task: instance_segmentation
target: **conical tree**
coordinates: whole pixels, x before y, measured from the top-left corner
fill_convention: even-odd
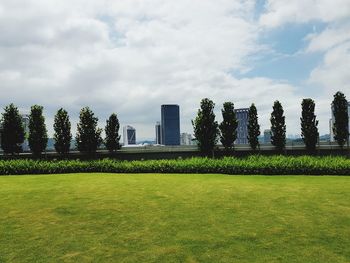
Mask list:
[[[59,154],[63,155],[68,154],[70,150],[70,146],[72,138],[71,129],[71,125],[67,111],[61,108],[57,112],[54,119],[54,141],[55,141],[54,145],[55,149]]]
[[[237,121],[234,109],[234,104],[231,102],[225,102],[223,105],[222,113],[223,119],[219,126],[220,132],[220,140],[226,151],[229,151],[233,149],[234,145],[234,141],[236,140],[237,136],[237,131],[238,121]]]
[[[345,143],[349,140],[349,122],[348,103],[345,96],[342,92],[338,92],[334,95],[334,99],[332,103],[332,108],[334,119],[334,124],[333,128],[334,138],[337,142],[340,147],[343,147]]]
[[[270,123],[271,121],[271,143],[280,151],[281,151],[285,148],[286,140],[286,129],[284,111],[282,106],[280,102],[279,101],[275,101],[273,107],[273,111],[271,114]]]
[[[47,132],[45,124],[45,119],[43,115],[43,107],[38,105],[31,106],[31,110],[29,118],[29,135],[28,140],[30,149],[34,155],[40,155],[46,148],[48,140]]]
[[[318,124],[318,120],[316,120],[316,117],[314,113],[315,111],[315,104],[313,100],[309,98],[307,99],[303,99],[302,104],[302,117],[300,118],[301,122],[301,135],[305,144],[306,147],[309,152],[314,152],[316,148],[316,146],[319,136],[318,127],[317,129]]]
[[[215,121],[215,115],[213,111],[215,106],[215,104],[210,99],[206,98],[201,101],[200,108],[195,119],[196,120],[192,120],[192,124],[194,129],[194,133],[196,138],[198,142],[198,146],[201,152],[206,155],[209,156],[213,154],[214,147],[217,143],[219,130],[217,121]]]
[[[258,123],[258,119],[257,110],[254,104],[252,104],[249,109],[248,116],[248,141],[252,149],[255,150],[259,146],[259,142],[258,138],[260,134],[260,126]]]
[[[80,110],[80,120],[77,126],[76,143],[77,148],[81,152],[85,152],[89,154],[95,153],[97,149],[102,142],[101,134],[102,130],[97,127],[98,123],[98,118],[94,116],[94,114],[89,107],[86,107]]]
[[[22,151],[22,147],[21,145],[24,141],[25,134],[24,133],[24,128],[22,122],[21,117],[17,108],[14,104],[10,104],[4,108],[4,113],[2,113],[2,117],[1,124],[2,122],[1,137],[1,147],[6,154],[13,154],[18,153]]]
[[[116,114],[114,113],[113,113],[106,122],[105,132],[106,134],[105,144],[107,149],[111,152],[113,152],[121,148],[119,142],[120,138],[119,131],[120,126],[119,121]]]

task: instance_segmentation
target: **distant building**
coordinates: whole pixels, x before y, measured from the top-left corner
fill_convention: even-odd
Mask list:
[[[162,105],[161,108],[161,139],[162,145],[180,145],[180,121],[179,106],[177,105]]]
[[[192,135],[187,133],[181,133],[180,138],[180,145],[191,145],[194,143],[192,142],[193,138]]]
[[[161,126],[160,122],[157,122],[155,126],[155,130],[156,138],[155,143],[158,144],[162,144],[161,133],[162,133]]]
[[[22,147],[23,151],[28,151],[30,150],[29,145],[28,139],[29,133],[29,115],[27,114],[20,114],[22,122],[22,124],[24,129],[25,139],[23,143],[22,142]]]
[[[25,134],[29,134],[29,115],[27,114],[20,114],[22,122],[22,123],[24,130]]]
[[[238,122],[237,133],[237,138],[235,142],[235,144],[248,144],[248,138],[247,140],[248,134],[248,116],[249,108],[243,108],[241,109],[237,109],[235,110],[236,118]]]
[[[136,143],[136,129],[131,126],[128,125],[123,127],[123,138],[124,146],[131,145],[135,145]]]
[[[330,120],[329,118],[329,124],[330,138],[330,142],[334,142],[334,140],[335,142],[333,129],[334,125],[334,120],[333,116]],[[332,117],[333,115],[333,110],[332,112]]]
[[[329,121],[330,137],[330,141],[333,142],[335,141],[334,136],[334,134],[333,129],[335,120],[333,112],[333,105],[331,105],[331,114],[332,116],[330,120]],[[350,102],[348,102],[348,109],[349,125],[348,131],[350,131]],[[350,136],[349,134],[349,138],[350,140]]]
[[[271,143],[271,131],[270,129],[266,129],[265,131],[264,129],[264,143],[267,144]]]

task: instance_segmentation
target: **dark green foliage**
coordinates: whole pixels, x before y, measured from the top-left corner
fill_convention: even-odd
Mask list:
[[[346,98],[344,94],[340,92],[338,92],[334,95],[334,99],[332,103],[332,107],[334,119],[334,125],[333,129],[334,135],[334,139],[336,140],[340,147],[343,147],[346,142],[348,141],[349,137],[349,125],[348,120],[349,122],[348,111],[348,104]]]
[[[2,126],[1,135],[1,147],[6,154],[13,154],[18,153],[22,151],[22,147],[21,145],[24,141],[24,128],[22,122],[21,117],[17,108],[14,104],[10,104],[4,108],[4,113],[2,113],[2,118],[1,122]]]
[[[35,105],[31,107],[31,112],[29,118],[29,135],[28,140],[30,149],[34,155],[40,155],[46,148],[48,139],[47,132],[45,124],[45,119],[43,115],[43,107],[38,105]]]
[[[62,108],[58,110],[54,120],[54,137],[55,143],[54,145],[55,149],[59,154],[64,155],[69,153],[71,141],[72,139],[71,129],[71,125],[67,111]]]
[[[350,159],[343,157],[322,157],[302,156],[298,157],[286,156],[267,156],[253,155],[246,158],[238,158],[226,157],[221,159],[203,158],[197,158],[177,160],[159,160],[137,161],[121,161],[109,159],[86,161],[73,160],[67,161],[21,160],[0,160],[0,175],[29,174],[49,174],[62,173],[91,172],[130,173],[212,173],[253,175],[254,174],[281,175],[350,175]]]
[[[308,151],[310,152],[314,152],[315,151],[319,136],[317,125],[318,125],[318,120],[316,120],[316,117],[314,113],[315,109],[315,104],[313,100],[311,99],[303,99],[302,104],[302,117],[300,118],[301,122],[301,135]]]
[[[273,107],[273,111],[271,114],[270,123],[271,121],[271,143],[280,151],[281,151],[285,148],[286,140],[286,129],[284,111],[282,106],[280,102],[279,101],[275,101]]]
[[[219,126],[220,132],[220,140],[226,151],[232,150],[235,141],[237,137],[237,131],[238,121],[237,121],[234,109],[234,104],[231,102],[225,102],[223,105],[222,113],[223,119]]]
[[[257,110],[254,104],[252,104],[249,109],[248,118],[248,141],[252,149],[255,150],[259,145],[258,137],[260,134],[260,126],[258,123],[258,119]]]
[[[213,111],[215,106],[215,104],[210,99],[206,98],[201,100],[200,108],[196,117],[195,120],[192,120],[192,124],[194,129],[194,133],[196,138],[198,142],[198,146],[201,152],[206,155],[209,156],[212,154],[214,147],[217,143],[219,130],[217,121],[215,121],[215,115]]]
[[[88,108],[90,107],[86,107],[80,110],[80,120],[77,126],[76,145],[79,151],[91,154],[95,153],[97,149],[102,142],[101,134],[102,130],[97,127],[98,123],[98,118],[94,116],[94,113]]]
[[[118,133],[119,131],[120,126],[119,121],[116,114],[113,113],[106,122],[105,132],[106,134],[105,145],[107,149],[111,152],[115,151],[121,148],[119,143],[120,137]]]

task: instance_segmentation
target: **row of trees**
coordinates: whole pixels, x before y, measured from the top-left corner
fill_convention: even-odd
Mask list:
[[[6,106],[2,115],[1,146],[6,154],[15,154],[21,152],[23,140],[28,139],[29,147],[33,154],[39,155],[46,149],[48,138],[42,106],[35,105],[31,107],[29,118],[29,133],[25,134],[21,117],[15,105],[11,104]],[[215,118],[214,109],[215,103],[206,97],[201,102],[196,118],[192,122],[195,136],[198,142],[199,149],[205,154],[210,155],[219,139],[227,151],[233,151],[234,142],[237,138],[237,129],[238,125],[233,102],[227,102],[223,103],[222,114],[223,120],[219,125]],[[106,122],[105,131],[106,136],[104,141],[101,136],[102,129],[98,128],[98,119],[89,108],[85,107],[80,112],[75,139],[77,150],[91,154],[95,152],[103,142],[110,153],[120,148],[119,122],[116,114],[112,114]],[[318,121],[315,114],[315,102],[310,98],[302,100],[301,125],[301,134],[307,149],[311,152],[315,151],[319,136],[318,127]],[[334,119],[334,138],[342,148],[349,139],[349,120],[347,107],[348,103],[343,93],[337,92],[332,103],[332,108]],[[64,155],[69,153],[72,139],[71,124],[67,111],[61,108],[57,112],[54,119],[54,147],[59,154]],[[279,101],[275,101],[270,119],[271,125],[271,143],[281,152],[286,146],[286,127],[283,107]],[[253,151],[259,147],[260,126],[258,122],[258,115],[256,107],[253,103],[249,108],[248,119],[248,141]]]
[[[23,125],[18,109],[15,105],[11,104],[4,108],[4,112],[2,116],[1,146],[6,154],[15,154],[22,151],[22,145],[25,139],[28,139],[29,147],[31,151],[34,155],[40,155],[46,148],[48,140],[47,131],[43,114],[43,107],[36,105],[32,106],[29,117],[28,134],[26,134]],[[110,152],[115,151],[120,148],[119,121],[116,114],[113,113],[106,122],[105,130],[106,138],[103,140],[101,136],[102,129],[98,128],[98,120],[88,106],[80,110],[79,122],[77,126],[76,142],[76,146],[79,151],[88,153],[90,154],[96,152],[97,148],[103,143]],[[64,155],[69,154],[72,139],[71,128],[71,123],[67,111],[61,108],[57,112],[54,119],[54,145],[55,149],[59,154]]]
[[[219,125],[215,118],[214,109],[215,105],[214,102],[207,98],[201,101],[197,116],[192,122],[195,136],[198,141],[199,148],[205,155],[210,155],[219,139],[227,151],[233,150],[234,142],[237,138],[237,132],[238,122],[235,114],[233,102],[225,102],[221,111],[223,119]],[[309,152],[314,152],[319,138],[318,125],[318,121],[315,114],[315,103],[312,99],[308,98],[302,100],[301,105],[302,109],[300,121],[301,121],[301,135],[306,147]],[[334,117],[334,125],[333,130],[335,139],[342,148],[349,139],[349,130],[348,104],[346,98],[343,93],[337,92],[332,103],[332,109]],[[284,150],[286,143],[286,125],[283,107],[279,101],[275,101],[273,107],[270,119],[271,125],[271,143],[280,151]],[[256,150],[259,146],[258,138],[260,134],[260,126],[258,123],[258,116],[256,107],[253,103],[249,108],[248,117],[248,134],[247,139],[252,149]]]

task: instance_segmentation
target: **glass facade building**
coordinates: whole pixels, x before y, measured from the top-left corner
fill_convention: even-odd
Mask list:
[[[136,143],[136,129],[131,126],[128,125],[123,128],[123,136],[124,146],[131,145],[135,145]]]
[[[248,122],[249,114],[248,116],[249,110],[249,108],[243,108],[241,109],[237,109],[235,110],[236,118],[238,122],[237,133],[237,138],[235,142],[235,144],[248,144]]]
[[[161,108],[161,141],[163,145],[180,145],[180,120],[179,105],[162,105]]]

